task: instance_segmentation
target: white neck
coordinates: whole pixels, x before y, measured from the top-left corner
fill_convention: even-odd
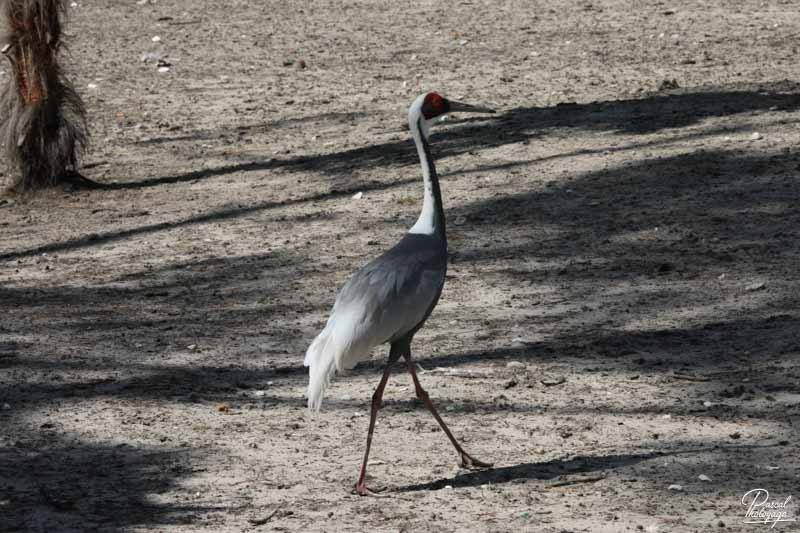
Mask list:
[[[422,144],[421,134],[417,127],[412,130],[421,164],[424,184],[424,198],[421,212],[416,222],[409,231],[410,233],[433,235],[436,229],[435,202],[427,156]]]
[[[430,175],[433,164],[429,159],[424,146],[428,136],[428,124],[424,117],[421,121],[421,109],[424,98],[424,94],[414,102],[409,111],[409,125],[417,150],[420,161],[424,185],[424,196],[422,210],[415,224],[410,228],[409,233],[418,234],[432,235],[441,230],[440,226],[442,222],[438,216],[433,181],[434,177]]]

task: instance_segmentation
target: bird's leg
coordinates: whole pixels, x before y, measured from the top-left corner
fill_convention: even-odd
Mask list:
[[[371,407],[371,415],[364,457],[360,472],[359,478],[354,488],[353,492],[363,496],[371,495],[375,495],[374,491],[367,488],[365,484],[366,476],[366,471],[372,439],[376,418],[381,405],[383,393],[391,372],[391,368],[400,356],[393,344],[390,350],[390,356],[383,374],[382,378],[373,395]]]
[[[408,368],[413,380],[417,397],[425,404],[446,434],[460,456],[460,466],[470,469],[487,468],[493,464],[480,461],[474,458],[464,451],[438,413],[431,400],[428,394],[422,387],[416,374],[415,365],[411,358],[410,351],[405,356]]]

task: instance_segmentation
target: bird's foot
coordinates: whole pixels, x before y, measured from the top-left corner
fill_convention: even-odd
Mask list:
[[[357,483],[352,491],[353,494],[357,494],[361,496],[385,497],[389,496],[386,494],[380,494],[387,489],[383,487],[372,489],[369,488],[362,482]]]
[[[470,470],[474,470],[486,468],[490,468],[494,465],[491,463],[486,463],[473,458],[468,454],[462,451],[460,462],[460,466]]]

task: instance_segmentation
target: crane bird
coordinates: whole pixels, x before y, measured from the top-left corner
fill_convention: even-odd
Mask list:
[[[326,325],[306,351],[304,365],[309,367],[308,408],[319,410],[326,389],[337,370],[348,369],[369,358],[372,347],[390,343],[389,357],[382,377],[372,397],[371,414],[364,458],[354,492],[364,496],[374,494],[365,484],[367,463],[377,414],[381,406],[382,396],[393,366],[403,356],[413,380],[417,397],[425,404],[448,437],[460,456],[460,466],[468,468],[484,468],[492,465],[476,460],[464,451],[441,418],[419,381],[411,354],[412,339],[436,306],[443,288],[447,266],[447,245],[444,213],[439,183],[428,140],[431,123],[437,118],[451,112],[494,113],[491,109],[451,101],[434,92],[429,92],[418,97],[409,108],[408,117],[410,130],[420,159],[424,184],[424,200],[419,218],[400,242],[353,274],[339,292]]]

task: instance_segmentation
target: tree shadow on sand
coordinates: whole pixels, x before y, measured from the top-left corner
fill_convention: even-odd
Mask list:
[[[692,387],[715,387],[718,391],[738,385],[745,373],[757,393],[790,393],[797,382],[793,371],[767,366],[755,372],[745,366],[749,358],[772,364],[776,358],[798,354],[797,291],[791,277],[798,264],[796,158],[791,154],[742,155],[708,150],[573,176],[563,183],[476,202],[451,211],[451,216],[484,235],[503,235],[506,240],[459,243],[453,250],[456,263],[495,266],[482,274],[520,285],[534,283],[554,287],[569,305],[550,309],[548,301],[513,300],[505,317],[521,310],[539,310],[527,323],[537,339],[526,344],[419,358],[422,366],[451,366],[515,359],[544,364],[564,356],[613,372],[669,374],[677,370],[703,373],[709,381]],[[321,311],[322,296],[315,299],[284,287],[294,278],[314,275],[314,265],[301,255],[260,254],[172,264],[161,271],[142,271],[99,286],[0,287],[0,310],[16,322],[0,326],[25,338],[40,337],[31,319],[47,306],[49,330],[57,340],[69,339],[72,350],[95,350],[84,360],[54,343],[43,360],[24,356],[27,340],[0,345],[0,367],[30,371],[25,384],[5,381],[0,398],[32,411],[46,402],[68,397],[179,398],[175,401],[223,401],[272,379],[276,388],[304,383],[306,370],[300,365],[300,349],[288,354],[288,342],[304,343],[294,319]],[[0,450],[0,472],[13,489],[8,499],[23,512],[13,515],[14,528],[29,529],[28,513],[42,507],[57,526],[73,506],[99,522],[125,520],[120,529],[141,523],[167,523],[184,510],[150,502],[145,495],[170,490],[184,466],[171,452],[156,457],[143,450],[66,443],[38,453],[46,443],[31,431],[17,438],[21,445]],[[760,89],[662,95],[641,100],[509,111],[494,122],[462,122],[444,130],[440,148],[445,157],[489,145],[523,141],[550,128],[584,128],[643,133],[692,124],[704,117],[771,108],[796,109],[795,86],[778,84]],[[643,315],[675,311],[677,305],[699,307],[709,301],[708,294],[694,294],[685,281],[732,272],[739,258],[756,267],[738,270],[743,280],[759,274],[759,263],[767,263],[781,291],[744,311],[724,308],[683,320],[678,327],[622,328],[634,303]],[[553,478],[571,473],[630,467],[662,457],[660,453],[618,453],[604,457],[583,457],[565,462],[526,463],[403,488],[418,490]],[[399,165],[416,163],[411,145],[406,141],[318,156],[225,168],[173,177],[174,183],[242,171],[259,171],[280,166],[340,175],[353,165]],[[272,367],[254,370],[242,349],[238,363],[136,366],[136,356],[154,357],[191,344],[199,334],[219,344],[258,334],[271,339],[258,355],[271,359]],[[362,183],[292,201],[226,209],[175,222],[153,224],[28,250],[6,251],[0,259],[9,260],[38,253],[79,248],[190,224],[233,219],[243,214],[365,190]],[[53,471],[55,463],[73,465],[47,481],[66,490],[41,489],[33,473]],[[261,400],[269,406],[280,403],[301,407],[302,398],[275,394]],[[118,380],[91,376],[114,369],[128,373]],[[504,320],[479,317],[483,328],[503,327]],[[91,359],[105,346],[113,346],[115,357]],[[53,382],[49,374],[72,373],[72,382]],[[269,271],[270,285],[259,284],[252,274]],[[636,235],[657,226],[661,234],[644,240]],[[767,294],[769,285],[753,291],[735,288],[741,294]],[[380,362],[362,367],[361,372],[380,372]],[[398,185],[390,181],[375,184],[375,190]],[[168,182],[155,180],[129,187],[152,186]],[[445,320],[438,310],[431,321]],[[118,486],[120,477],[131,487]]]
[[[753,87],[710,88],[700,92],[680,91],[666,95],[656,95],[641,99],[565,105],[548,108],[521,108],[510,110],[492,120],[472,119],[458,121],[436,133],[435,156],[441,159],[494,146],[521,142],[545,134],[547,130],[578,128],[640,134],[671,128],[686,126],[705,118],[773,108],[790,111],[800,106],[796,84],[781,82]],[[303,171],[348,178],[355,168],[400,167],[418,163],[410,140],[403,140],[326,154],[303,156],[287,159],[272,159],[262,162],[247,162],[148,180],[108,185],[112,189],[138,188],[194,181],[237,173],[262,172],[279,169]],[[413,182],[417,178],[366,183],[347,181],[333,186],[325,192],[281,202],[261,202],[251,205],[225,208],[180,220],[156,223],[129,229],[95,233],[68,241],[49,244],[26,250],[10,250],[0,254],[0,260],[11,260],[43,253],[50,253],[99,245],[137,235],[160,232],[186,226],[233,219],[260,211],[348,196],[356,192],[371,192],[394,188]],[[582,150],[552,157],[562,158],[596,152],[629,150],[710,135],[709,130],[617,147]],[[526,166],[540,161],[522,161],[477,168],[475,172]],[[737,127],[714,129],[715,133],[735,131]],[[513,197],[500,201],[510,203],[518,200]],[[707,165],[708,155],[698,154],[697,159],[705,158]],[[692,161],[686,160],[682,164],[689,166]]]
[[[32,339],[37,315],[48,315],[47,331],[37,331],[36,341],[16,340],[0,343],[0,369],[10,377],[23,372],[27,380],[0,379],[0,401],[33,409],[37,404],[72,397],[82,398],[106,396],[171,397],[191,394],[194,386],[208,394],[224,395],[239,383],[264,381],[281,373],[273,364],[259,372],[242,369],[240,375],[227,365],[209,364],[200,348],[193,350],[186,346],[239,345],[237,340],[258,337],[258,344],[248,343],[238,351],[262,358],[284,353],[298,330],[272,318],[304,317],[315,309],[300,290],[286,295],[285,289],[301,270],[307,280],[317,276],[302,257],[284,252],[264,253],[241,256],[229,256],[198,261],[177,261],[158,269],[147,269],[118,275],[113,283],[96,286],[59,285],[51,287],[12,286],[0,288],[0,307],[8,333],[20,339]],[[163,358],[179,354],[195,362],[185,367],[159,364]]]
[[[470,118],[451,121],[452,126],[441,129],[436,134],[435,156],[441,159],[498,146],[522,142],[544,135],[547,131],[573,128],[635,134],[653,133],[664,129],[686,127],[707,118],[770,109],[789,111],[800,108],[800,86],[792,81],[759,84],[740,84],[683,89],[637,99],[619,100],[581,104],[570,103],[549,107],[520,107],[504,111],[492,119]],[[348,176],[354,169],[399,167],[417,163],[417,157],[409,139],[402,139],[338,152],[241,163],[177,175],[109,185],[110,189],[132,189],[194,181],[241,172],[261,172],[279,169],[312,172],[335,176]]]
[[[3,510],[0,531],[126,531],[133,527],[148,525],[154,526],[185,525],[194,523],[205,513],[220,509],[220,503],[193,502],[185,504],[160,500],[159,495],[177,490],[180,479],[192,473],[188,450],[143,449],[122,444],[115,446],[63,441],[51,425],[39,432],[22,434],[14,446],[0,449],[0,506]]]
[[[167,432],[152,446],[114,442],[114,433],[88,431],[107,440],[84,439],[69,431],[74,405],[94,400],[124,402],[149,398],[160,402],[191,402],[231,398],[239,382],[272,379],[279,373],[266,366],[262,372],[225,365],[192,364],[192,355],[203,356],[185,348],[190,343],[231,342],[218,339],[240,328],[250,329],[250,335],[267,331],[268,345],[258,352],[268,358],[270,353],[284,352],[286,340],[282,326],[270,326],[269,316],[308,313],[308,303],[277,298],[272,289],[279,289],[286,276],[294,276],[299,260],[282,252],[174,263],[158,270],[145,269],[119,276],[111,283],[90,286],[58,285],[53,287],[13,286],[0,288],[0,310],[5,318],[2,331],[18,339],[0,342],[0,531],[126,531],[141,526],[165,527],[201,523],[209,514],[230,513],[248,502],[240,501],[239,496],[216,498],[190,497],[182,484],[184,478],[195,478],[193,466],[206,452],[173,441],[181,431]],[[161,353],[189,352],[188,364],[179,368],[160,364]],[[115,418],[117,435],[130,435],[129,422]],[[48,328],[42,330],[35,324],[37,316],[48,315]],[[261,275],[269,275],[276,285],[259,283]],[[250,303],[244,308],[229,305],[231,299]],[[249,327],[259,319],[266,323],[255,332]],[[105,409],[94,404],[84,412],[89,419],[94,409]],[[227,460],[224,453],[218,453],[214,461]]]
[[[523,142],[552,130],[577,128],[635,134],[651,133],[666,128],[685,127],[706,118],[767,109],[794,110],[800,106],[797,84],[788,82],[757,85],[739,85],[675,91],[665,95],[657,94],[646,98],[581,104],[568,104],[545,108],[518,108],[507,111],[492,120],[470,119],[453,121],[453,125],[439,130],[436,134],[435,156],[442,159],[495,146]],[[411,179],[353,183],[350,177],[354,169],[399,167],[417,164],[417,156],[409,139],[384,143],[333,153],[238,163],[221,167],[133,182],[107,185],[111,189],[131,189],[194,181],[237,173],[263,172],[280,169],[316,173],[336,177],[338,182],[325,192],[281,202],[261,202],[251,205],[225,208],[180,220],[156,223],[129,229],[95,233],[68,241],[49,244],[26,250],[10,250],[0,254],[0,261],[99,245],[137,235],[160,232],[186,226],[233,219],[260,211],[348,196],[356,192],[380,191],[405,185],[417,179]],[[618,147],[608,147],[596,150],[588,149],[552,157],[562,158],[600,151],[624,151],[710,135],[711,131],[702,131]],[[476,172],[530,165],[538,161],[523,161],[478,168]],[[736,131],[737,127],[712,130],[716,133]],[[513,197],[502,202],[515,202]],[[690,160],[682,162],[688,167]]]

